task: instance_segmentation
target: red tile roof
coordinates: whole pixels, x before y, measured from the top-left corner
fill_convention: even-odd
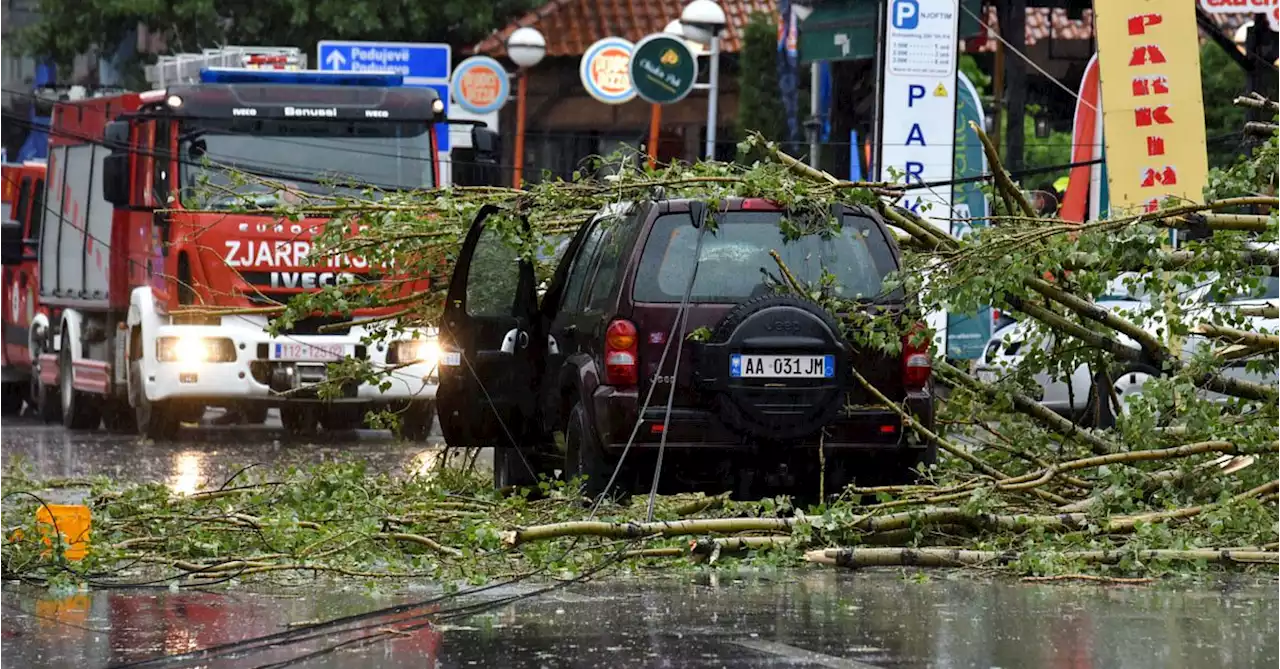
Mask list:
[[[619,36],[635,42],[647,35],[662,31],[670,21],[678,19],[686,0],[549,0],[546,4],[490,35],[474,47],[473,51],[496,57],[505,55],[505,39],[519,27],[536,26],[547,39],[547,56],[580,56],[592,43],[606,36]],[[736,52],[740,49],[740,37],[751,13],[757,11],[776,14],[776,2],[772,0],[718,0],[728,19],[727,29],[721,40],[721,51]]]
[[[687,0],[549,0],[546,4],[490,35],[474,47],[473,51],[496,57],[505,55],[505,39],[519,27],[536,26],[547,38],[547,56],[581,56],[590,44],[606,36],[620,36],[635,42],[649,34],[662,31],[669,22],[678,18]],[[1027,8],[1026,39],[1027,47],[1050,38],[1060,40],[1086,40],[1092,37],[1092,10],[1085,10],[1081,19],[1069,19],[1065,9]],[[760,11],[777,15],[776,0],[718,0],[729,20],[720,48],[727,53],[739,51],[741,32],[752,12]],[[1229,34],[1250,17],[1218,14],[1213,17]],[[994,7],[987,7],[985,23],[992,28],[999,27]],[[976,50],[994,51],[995,41],[988,41]]]
[[[1025,38],[1027,47],[1047,39],[1062,40],[1087,40],[1093,37],[1093,23],[1092,10],[1084,10],[1080,19],[1069,19],[1067,10],[1059,8],[1027,8],[1026,13],[1026,25]],[[1240,25],[1251,19],[1251,15],[1237,15],[1213,14],[1212,18],[1230,37]],[[998,29],[997,13],[994,7],[987,7],[985,22],[989,27]],[[977,50],[984,51],[994,51],[996,42],[992,40],[985,43]]]

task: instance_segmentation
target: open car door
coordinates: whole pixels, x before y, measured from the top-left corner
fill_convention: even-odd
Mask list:
[[[447,443],[453,447],[522,446],[537,424],[537,382],[546,340],[536,319],[537,305],[534,267],[519,257],[519,249],[509,243],[497,227],[485,224],[500,210],[488,205],[481,210],[467,234],[453,270],[440,329],[441,359],[437,405],[441,429]]]

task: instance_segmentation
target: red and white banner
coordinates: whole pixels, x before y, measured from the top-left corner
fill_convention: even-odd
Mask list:
[[[1249,14],[1266,13],[1272,31],[1280,31],[1280,0],[1199,0],[1199,6],[1208,13],[1219,14]]]

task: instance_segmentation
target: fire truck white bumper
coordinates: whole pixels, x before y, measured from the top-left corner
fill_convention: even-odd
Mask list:
[[[367,359],[378,375],[372,382],[346,383],[339,395],[328,402],[379,403],[435,399],[438,381],[438,350],[434,333],[407,334],[393,341],[362,343],[367,330],[357,325],[342,335],[292,335],[272,337],[255,323],[235,324],[226,318],[223,325],[161,325],[146,343],[145,393],[151,401],[182,398],[209,400],[244,400],[276,403],[316,401],[319,397],[318,387],[327,377],[329,363],[336,359]]]

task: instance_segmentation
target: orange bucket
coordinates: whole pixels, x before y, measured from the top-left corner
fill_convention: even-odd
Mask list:
[[[40,506],[37,510],[36,518],[46,545],[52,546],[52,537],[55,527],[67,545],[65,556],[68,560],[77,561],[84,558],[87,551],[91,521],[91,514],[88,506],[80,505],[49,504]]]

